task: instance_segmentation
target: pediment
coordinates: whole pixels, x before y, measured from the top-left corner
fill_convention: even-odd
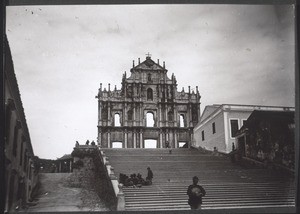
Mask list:
[[[151,70],[166,70],[163,67],[153,61],[153,60],[149,58],[145,60],[145,61],[134,67],[134,69],[138,69]]]

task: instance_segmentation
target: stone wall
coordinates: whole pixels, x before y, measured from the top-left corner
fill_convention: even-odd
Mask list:
[[[73,187],[79,187],[87,189],[92,189],[96,191],[99,197],[106,205],[108,207],[112,210],[116,210],[117,203],[114,191],[111,183],[109,178],[107,177],[107,173],[105,169],[99,154],[97,147],[91,147],[87,149],[78,149],[74,148],[72,155],[74,157],[73,172],[72,176],[70,177]]]

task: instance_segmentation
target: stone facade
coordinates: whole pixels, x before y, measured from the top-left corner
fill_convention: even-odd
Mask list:
[[[4,73],[5,95],[5,146],[5,189],[5,212],[12,211],[19,208],[31,199],[32,193],[37,183],[38,178],[36,169],[34,167],[34,154],[32,146],[22,103],[16,77],[14,72],[14,68],[11,53],[7,39],[5,39],[5,60]]]
[[[117,141],[122,148],[148,148],[144,140],[154,140],[156,143],[156,148],[165,148],[168,141],[170,147],[176,148],[183,143],[190,145],[193,138],[193,128],[199,122],[200,114],[200,95],[197,86],[195,91],[190,91],[190,85],[187,93],[184,89],[180,92],[177,91],[177,81],[173,73],[170,79],[167,75],[168,70],[165,67],[165,62],[161,65],[153,61],[149,55],[145,59],[141,64],[139,59],[136,67],[133,60],[133,66],[130,71],[131,73],[128,78],[126,72],[123,74],[121,90],[117,90],[116,86],[113,91],[108,84],[108,90],[102,88],[101,83],[97,97],[98,99],[98,145],[104,148],[112,148]],[[149,124],[151,119],[153,119],[153,124]]]

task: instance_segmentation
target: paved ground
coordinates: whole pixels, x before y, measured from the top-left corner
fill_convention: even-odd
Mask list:
[[[45,212],[49,211],[53,212],[57,211],[61,212],[68,211],[105,211],[109,210],[99,198],[95,191],[82,188],[78,188],[70,186],[70,179],[71,173],[44,173],[40,175],[41,187],[37,198],[36,205],[30,207],[23,211],[30,212]]]

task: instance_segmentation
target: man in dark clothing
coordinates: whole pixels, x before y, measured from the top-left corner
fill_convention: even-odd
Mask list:
[[[193,179],[193,184],[188,187],[187,194],[189,197],[188,204],[190,205],[191,209],[201,209],[202,200],[202,196],[205,196],[206,192],[202,186],[198,185],[198,182],[199,180],[197,176],[194,176]]]
[[[146,181],[148,184],[152,184],[153,174],[152,169],[151,171],[150,167],[147,168],[148,172],[146,179]]]

